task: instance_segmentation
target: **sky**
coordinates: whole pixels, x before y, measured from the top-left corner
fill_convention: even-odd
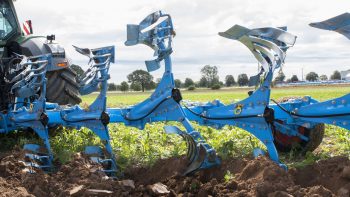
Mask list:
[[[226,75],[231,74],[236,78],[241,72],[254,76],[257,72],[257,61],[245,46],[239,42],[220,37],[217,32],[226,30],[236,24],[250,28],[288,26],[288,31],[297,36],[297,43],[288,50],[286,60],[282,69],[288,79],[295,74],[301,79],[303,69],[304,77],[308,72],[315,71],[320,75],[325,73],[328,77],[335,69],[340,71],[350,69],[350,40],[337,33],[313,28],[307,25],[312,22],[319,22],[346,12],[350,12],[350,0],[295,0],[291,1],[283,0],[216,0],[130,0],[126,1],[116,0],[44,0],[16,0],[15,4],[20,22],[31,19],[35,35],[56,35],[56,41],[64,46],[67,54],[73,63],[80,65],[85,69],[88,59],[74,51],[72,44],[81,47],[94,48],[112,45],[116,45],[116,63],[111,65],[111,82],[119,83],[127,80],[126,75],[137,69],[146,69],[144,61],[153,59],[153,51],[144,45],[125,46],[127,24],[137,24],[146,16],[154,11],[161,10],[171,15],[177,36],[173,40],[173,52],[172,56],[174,77],[183,80],[187,77],[197,80],[201,79],[200,69],[206,64],[218,66],[220,80],[224,80]],[[160,78],[163,72],[163,68],[151,73],[156,78]]]

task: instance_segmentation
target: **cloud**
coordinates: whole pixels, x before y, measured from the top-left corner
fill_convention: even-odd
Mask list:
[[[172,15],[177,34],[174,40],[174,50],[173,57],[175,78],[185,79],[189,72],[196,81],[200,78],[200,68],[207,64],[218,65],[220,78],[224,79],[226,74],[237,75],[244,72],[250,75],[256,74],[257,64],[255,59],[241,43],[220,37],[217,32],[226,30],[235,24],[239,24],[251,28],[270,26],[282,26],[287,25],[290,32],[298,36],[296,45],[288,51],[286,64],[283,69],[288,78],[295,73],[300,79],[302,67],[305,73],[311,71],[316,71],[321,74],[329,74],[335,70],[344,70],[350,68],[350,53],[348,49],[350,41],[336,33],[312,28],[307,25],[311,22],[321,21],[348,11],[350,1],[346,0],[331,1],[323,0],[297,0],[291,1],[269,0],[265,1],[241,0],[222,0],[218,1],[206,0],[151,0],[143,1],[133,0],[123,1],[101,0],[97,1],[85,0],[47,0],[43,1],[37,0],[19,0],[15,2],[20,21],[32,19],[34,26],[34,32],[38,35],[56,34],[57,41],[64,45],[72,60],[76,63],[82,65],[86,64],[86,59],[74,51],[71,45],[86,47],[100,47],[106,45],[116,45],[116,57],[117,63],[111,66],[111,81],[120,82],[126,79],[127,74],[136,69],[145,69],[144,60],[152,59],[152,51],[144,46],[137,46],[127,47],[123,44],[126,38],[126,24],[131,23],[137,24],[148,14],[157,10],[163,10]],[[162,71],[154,72],[155,78],[162,76]]]

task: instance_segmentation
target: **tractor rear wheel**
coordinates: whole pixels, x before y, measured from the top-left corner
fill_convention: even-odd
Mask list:
[[[47,72],[46,76],[48,80],[46,90],[46,97],[48,102],[49,102],[57,103],[61,105],[65,105],[72,104],[70,105],[78,104],[82,101],[81,100],[79,92],[79,86],[76,80],[77,75],[70,67],[59,70]]]
[[[299,152],[303,154],[304,154],[309,151],[310,152],[314,151],[321,143],[323,139],[325,130],[325,125],[323,124],[317,124],[312,128],[308,128],[301,126],[298,127],[298,131],[300,134],[305,136],[309,138],[309,140],[305,141],[300,138],[296,136],[291,136],[284,134],[280,131],[273,128],[274,143],[276,147],[277,150],[281,152],[290,152],[291,150]],[[279,103],[286,102],[291,99],[298,99],[301,97],[284,97],[276,101]],[[278,120],[277,121],[281,124],[283,124],[283,122]]]

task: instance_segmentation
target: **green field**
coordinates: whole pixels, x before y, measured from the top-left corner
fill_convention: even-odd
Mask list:
[[[308,95],[318,100],[325,100],[342,96],[350,92],[350,86],[312,86],[310,87],[298,87],[276,88],[271,89],[272,94],[271,98],[276,99],[287,96],[303,96]],[[193,91],[182,90],[182,95],[184,100],[201,101],[211,101],[215,99],[218,99],[225,103],[229,103],[233,102],[238,99],[243,99],[247,97],[247,92],[253,89],[245,88],[231,88],[229,89],[214,90],[202,89],[197,89]],[[149,97],[152,92],[130,92],[126,93],[118,92],[109,92],[107,102],[109,107],[117,107],[121,106],[130,105],[140,102]],[[87,103],[91,103],[98,94],[91,94],[83,97],[83,102]]]

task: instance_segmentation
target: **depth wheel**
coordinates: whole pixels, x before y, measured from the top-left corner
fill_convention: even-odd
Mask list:
[[[296,151],[300,153],[304,154],[309,151],[311,152],[315,150],[321,143],[323,139],[325,130],[325,125],[323,124],[318,124],[311,128],[309,129],[305,127],[301,126],[298,127],[298,131],[300,134],[305,136],[309,138],[309,140],[305,141],[300,138],[296,136],[291,136],[284,134],[280,131],[274,128],[273,130],[274,142],[276,149],[280,152],[289,152],[292,150]],[[276,102],[281,103],[286,102],[292,99],[299,99],[302,97],[283,97]],[[284,124],[283,121],[277,120],[280,124]]]
[[[274,139],[274,143],[276,147],[277,150],[281,152],[289,152],[292,150],[296,151],[303,154],[314,151],[321,143],[323,139],[324,136],[325,126],[324,124],[317,124],[317,125],[310,129],[300,126],[298,128],[298,132],[303,135],[309,138],[309,140],[305,141],[300,138],[296,136],[289,136],[275,129],[273,131]]]

